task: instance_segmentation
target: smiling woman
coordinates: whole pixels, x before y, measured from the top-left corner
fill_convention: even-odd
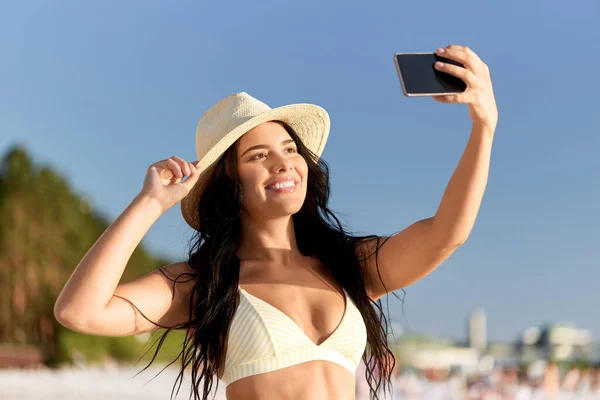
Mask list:
[[[357,366],[362,359],[372,398],[378,399],[382,388],[391,390],[391,377],[395,362],[387,343],[388,323],[378,299],[419,279],[435,269],[465,238],[473,223],[485,185],[493,119],[481,119],[492,106],[476,104],[475,98],[486,98],[482,83],[477,96],[455,100],[473,102],[472,116],[476,122],[472,137],[435,216],[419,221],[391,237],[352,236],[328,208],[330,190],[328,165],[320,158],[329,133],[329,115],[319,106],[300,103],[273,109],[244,92],[226,97],[205,113],[196,130],[196,161],[191,163],[175,156],[149,166],[142,191],[100,238],[80,262],[56,302],[55,315],[62,324],[80,332],[102,335],[132,335],[164,327],[166,335],[175,328],[187,330],[181,353],[181,372],[175,384],[181,385],[184,372],[191,371],[191,389],[196,399],[208,399],[215,379],[224,381],[229,400],[296,399],[353,399]],[[134,282],[118,284],[128,259],[151,225],[164,212],[181,200],[182,215],[195,233],[187,262],[167,265]]]
[[[77,267],[55,305],[55,315],[61,323],[80,332],[102,335],[132,335],[164,327],[166,335],[175,328],[187,331],[180,355],[182,371],[174,386],[181,385],[183,372],[191,369],[194,398],[208,399],[215,378],[225,382],[227,399],[354,399],[355,372],[362,358],[366,366],[366,378],[376,399],[382,385],[390,389],[391,353],[387,343],[388,324],[380,304],[371,291],[373,276],[368,276],[367,264],[382,244],[377,236],[357,237],[350,235],[327,206],[329,199],[329,166],[320,158],[329,132],[329,118],[324,109],[308,103],[272,108],[243,92],[227,97],[207,111],[199,123],[196,135],[197,162],[189,163],[175,156],[149,166],[142,191],[118,219],[110,226]],[[187,262],[165,266],[133,282],[117,284],[131,253],[155,219],[180,200],[183,217],[196,231]]]
[[[307,162],[298,152],[298,146],[294,140],[286,128],[282,123],[272,122],[265,122],[250,130],[237,141],[237,152],[241,154],[238,158],[237,172],[241,183],[244,196],[244,203],[243,212],[248,220],[265,218],[270,219],[274,216],[289,216],[294,214],[301,208],[306,196],[306,185],[308,169]]]

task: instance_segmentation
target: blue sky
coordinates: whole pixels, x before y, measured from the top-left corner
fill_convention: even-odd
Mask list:
[[[147,166],[175,154],[193,161],[196,122],[211,105],[228,95],[243,90],[273,106],[294,103],[316,103],[329,111],[332,121],[330,138],[323,156],[332,168],[332,208],[358,233],[392,234],[419,219],[432,216],[468,139],[470,120],[465,106],[440,104],[428,98],[404,98],[391,58],[395,52],[428,51],[453,43],[471,46],[491,68],[500,117],[496,134],[488,186],[475,228],[466,244],[431,275],[408,288],[404,304],[388,295],[391,318],[430,335],[465,338],[467,314],[478,305],[486,309],[491,340],[513,341],[524,328],[550,321],[571,321],[600,338],[600,320],[598,316],[600,269],[600,156],[600,130],[594,114],[600,109],[598,76],[600,27],[597,22],[600,7],[596,0],[561,1],[361,2],[312,0],[300,2],[245,2],[149,1],[116,2],[42,1],[5,3],[0,10],[0,153],[16,142],[26,145],[39,163],[49,163],[68,178],[76,191],[91,198],[97,210],[113,220],[139,192]],[[183,259],[190,234],[176,207],[168,211],[150,230],[143,242],[155,253]]]

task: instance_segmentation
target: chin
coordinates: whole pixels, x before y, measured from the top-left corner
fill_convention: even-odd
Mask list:
[[[304,196],[291,196],[286,198],[273,199],[269,199],[261,205],[262,212],[260,213],[266,216],[290,216],[300,211],[304,203]]]
[[[299,212],[302,208],[304,204],[306,195],[303,192],[279,197],[271,197],[253,198],[246,197],[245,199],[244,209],[252,215],[256,216],[260,215],[265,218],[276,217],[290,216]]]
[[[301,210],[303,203],[299,202],[289,202],[286,204],[271,204],[267,206],[267,212],[264,214],[273,215],[281,215],[279,216],[287,215],[291,215],[295,214]]]

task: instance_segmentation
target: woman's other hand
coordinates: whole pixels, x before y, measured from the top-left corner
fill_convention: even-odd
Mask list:
[[[164,212],[187,196],[198,180],[200,174],[196,168],[198,162],[188,162],[181,158],[176,156],[156,162],[149,167],[146,173],[143,187],[139,196],[150,198],[157,201]],[[188,177],[185,181],[181,182],[184,177]]]

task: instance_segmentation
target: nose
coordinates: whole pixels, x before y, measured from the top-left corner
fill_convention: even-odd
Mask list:
[[[273,166],[273,171],[276,173],[286,172],[292,170],[293,168],[293,163],[291,159],[281,156],[280,156],[274,161]]]

